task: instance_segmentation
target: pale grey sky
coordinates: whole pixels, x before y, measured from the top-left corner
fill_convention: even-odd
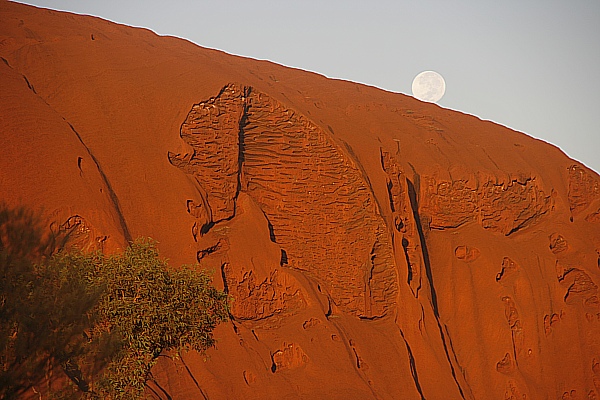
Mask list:
[[[92,15],[129,25],[146,27],[159,34],[183,37],[203,46],[317,72],[327,76],[360,82],[392,91],[410,94],[413,77],[423,70],[435,70],[445,77],[447,86],[445,95],[437,104],[502,124],[557,145],[570,156],[600,172],[600,0],[594,0],[425,0],[403,1],[308,0],[296,1],[274,0],[101,0],[32,0],[28,4]]]

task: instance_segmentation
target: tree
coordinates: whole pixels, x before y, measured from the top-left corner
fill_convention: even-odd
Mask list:
[[[96,322],[89,335],[90,339],[117,336],[118,350],[95,384],[91,385],[89,391],[106,398],[138,398],[142,396],[147,380],[151,378],[150,371],[163,351],[179,351],[190,349],[202,352],[214,344],[213,329],[228,316],[227,295],[211,286],[211,278],[205,271],[197,270],[197,266],[183,266],[177,269],[170,268],[166,260],[160,258],[154,240],[141,238],[137,240],[123,253],[105,257],[98,253],[87,255],[80,253],[61,253],[53,259],[53,263],[70,266],[75,268],[89,262],[90,257],[94,257],[94,269],[87,277],[89,287],[103,287],[103,293],[94,311]],[[75,362],[85,365],[90,363],[86,353]]]
[[[44,231],[42,220],[39,215],[24,208],[10,208],[0,205],[0,398],[7,399],[16,398],[45,380],[52,365],[58,366],[83,353],[85,342],[81,332],[93,325],[90,312],[100,299],[100,291],[85,284],[80,278],[78,270],[67,268],[57,268],[47,262],[56,247],[57,236]]]
[[[141,398],[153,366],[162,352],[191,349],[202,352],[214,345],[213,328],[228,317],[227,294],[211,286],[210,275],[195,265],[172,268],[160,257],[154,241],[150,239],[138,239],[123,252],[107,256],[100,252],[88,253],[55,245],[66,240],[44,232],[40,217],[22,208],[14,209],[0,206],[0,399],[16,398],[31,389],[39,391],[42,383],[48,392],[96,398]],[[51,389],[53,379],[48,377],[49,371],[63,371],[73,385],[65,385],[65,378]]]

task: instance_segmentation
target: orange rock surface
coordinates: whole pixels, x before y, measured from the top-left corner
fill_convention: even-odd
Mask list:
[[[83,16],[45,10],[3,1],[0,5],[0,200],[42,210],[54,221],[53,229],[74,229],[80,246],[115,251],[137,236],[152,236],[173,265],[196,262],[214,272],[215,285],[225,288],[232,298],[231,321],[217,328],[218,346],[204,354],[186,353],[180,359],[163,357],[153,372],[159,385],[148,395],[186,399],[595,399],[600,397],[600,177],[553,146],[504,127],[399,94],[203,48],[186,41]]]

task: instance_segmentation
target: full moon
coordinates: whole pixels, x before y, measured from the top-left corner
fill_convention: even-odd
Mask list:
[[[436,72],[432,71],[425,71],[418,74],[414,79],[412,85],[412,92],[414,96],[421,101],[432,102],[434,103],[440,100],[443,96],[445,92],[445,82],[442,76]]]

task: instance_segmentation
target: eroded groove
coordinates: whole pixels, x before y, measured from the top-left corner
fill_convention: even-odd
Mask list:
[[[79,134],[71,124],[65,120],[68,124],[93,161],[105,185],[110,198],[112,203],[115,208],[123,234],[125,239],[128,243],[133,241],[132,237],[129,231],[120,206],[119,200],[110,183],[108,179],[95,156],[87,146]]]
[[[407,282],[414,296],[418,297],[422,282],[423,262],[421,239],[418,233],[417,223],[414,215],[415,213],[411,204],[409,189],[410,183],[405,174],[392,155],[380,148],[380,156],[382,169],[387,174],[387,186],[394,228],[401,236],[401,244],[408,268],[407,275],[408,277]]]
[[[404,335],[403,330],[398,327],[401,336],[403,340],[407,350],[409,357],[409,361],[411,373],[416,388],[421,398],[421,400],[425,400],[424,394],[423,394],[421,386],[419,382],[418,373],[417,371],[415,359],[413,355],[412,350],[409,344]]]
[[[122,232],[124,238],[127,243],[132,242],[132,238],[129,231],[120,206],[119,200],[110,183],[99,162],[92,152],[90,148],[86,145],[81,136],[69,121],[66,120],[62,115],[58,114],[54,108],[43,98],[37,93],[33,85],[25,75],[20,73],[10,65],[6,59],[2,57],[0,57],[5,64],[10,68],[21,75],[25,81],[29,89],[45,104],[62,118],[62,120],[66,122],[94,163],[99,173],[109,195],[110,200],[115,209]],[[78,159],[78,166],[80,167],[80,162]]]
[[[203,399],[208,400],[208,398],[200,386],[198,382],[188,366],[185,362],[182,355],[180,353],[179,357],[186,370],[203,397]]]
[[[427,278],[429,285],[431,303],[446,357],[450,368],[452,376],[463,399],[466,399],[463,390],[456,374],[455,367],[450,356],[447,341],[448,339],[442,327],[440,320],[439,309],[437,299],[437,294],[435,288],[427,246],[420,217],[418,210],[418,206],[417,193],[413,184],[410,180],[407,180],[409,197],[418,233],[421,243],[423,259]]]
[[[166,398],[166,400],[172,400],[172,398],[170,394],[157,382],[158,381],[151,376],[150,377],[149,381],[151,382],[163,393]],[[146,383],[146,387],[150,388],[157,396],[157,397],[161,398],[161,397],[158,392],[151,387],[147,384]]]
[[[464,395],[463,389],[458,381],[455,370],[454,365],[450,358],[450,352],[454,358],[454,360],[461,371],[463,371],[463,378],[465,378],[465,382],[466,388],[469,392],[469,398],[473,400],[473,395],[464,375],[464,370],[460,366],[458,362],[458,358],[454,349],[452,341],[446,325],[443,326],[445,330],[442,334],[444,347],[450,363],[452,374],[461,395],[464,399],[465,393]],[[438,325],[442,331],[442,328],[441,324],[438,320]],[[446,342],[448,342],[450,349],[449,353]]]
[[[407,179],[408,196],[410,200],[410,204],[417,231],[421,246],[423,262],[425,269],[427,279],[429,283],[432,308],[437,321],[439,319],[437,296],[433,279],[427,245],[424,234],[418,209],[417,197],[415,188],[412,182]]]
[[[37,93],[34,87],[33,86],[29,81],[25,75],[22,75],[28,87],[33,93],[37,95]]]

